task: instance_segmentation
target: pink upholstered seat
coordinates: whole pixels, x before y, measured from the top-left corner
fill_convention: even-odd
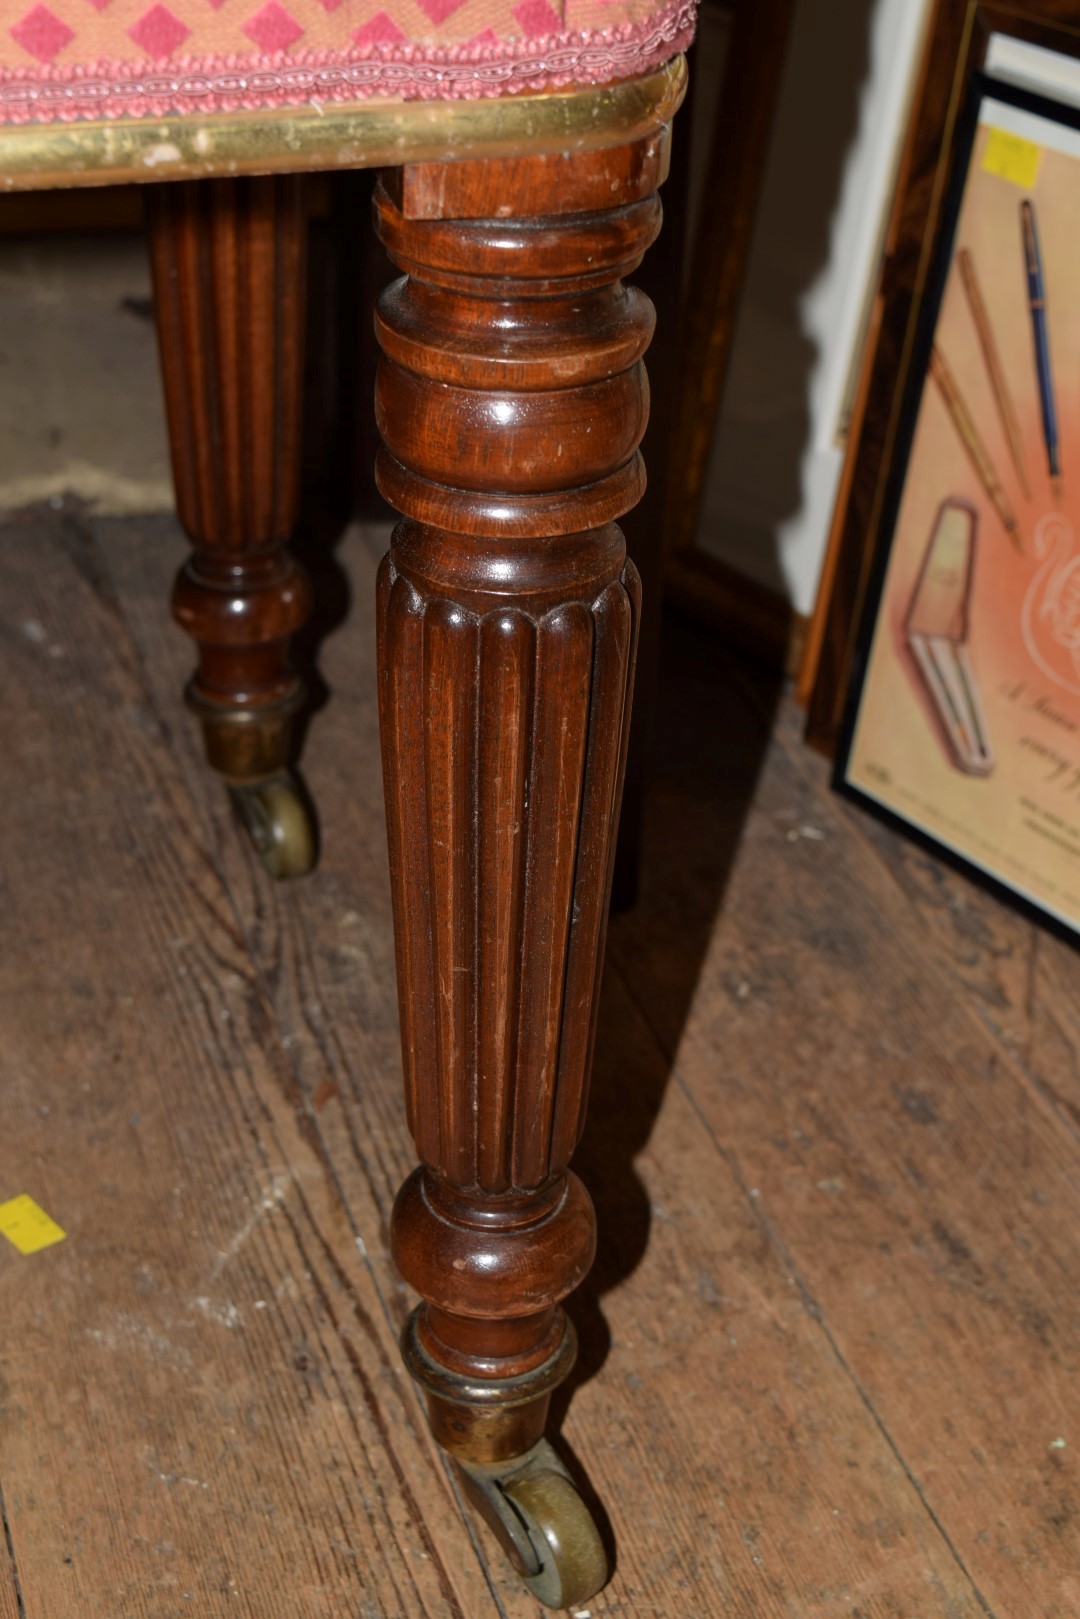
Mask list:
[[[436,99],[465,98],[606,82],[645,73],[686,47],[693,32],[694,0],[0,0],[0,123],[271,107],[377,96]]]

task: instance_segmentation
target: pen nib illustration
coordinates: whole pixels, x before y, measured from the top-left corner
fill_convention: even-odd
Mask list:
[[[958,266],[961,280],[968,302],[999,417],[1007,441],[1019,484],[1025,500],[1030,500],[1030,490],[1024,465],[1020,435],[1015,408],[981,290],[973,256],[969,249],[961,248],[958,254]]]
[[[972,416],[943,353],[936,344],[932,347],[928,369],[938,388],[957,433],[972,465],[1005,530],[1018,552],[1023,553],[1017,520],[995,471]]]

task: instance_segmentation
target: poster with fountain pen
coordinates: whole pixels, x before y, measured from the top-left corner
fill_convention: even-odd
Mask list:
[[[876,576],[864,620],[837,774],[839,787],[871,802],[1068,929],[1080,930],[1080,112],[982,78],[976,86],[915,337],[911,378],[900,417]]]

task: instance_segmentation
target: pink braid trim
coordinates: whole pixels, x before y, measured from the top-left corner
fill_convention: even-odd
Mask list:
[[[469,99],[608,82],[647,73],[688,47],[694,34],[696,0],[672,0],[641,23],[483,45],[378,44],[347,51],[179,59],[165,66],[149,62],[81,64],[67,69],[45,67],[28,77],[22,70],[0,69],[0,124],[214,112],[384,97],[407,100]]]

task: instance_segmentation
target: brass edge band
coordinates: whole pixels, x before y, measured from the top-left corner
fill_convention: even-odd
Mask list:
[[[681,55],[654,73],[604,86],[473,100],[404,101],[376,98],[360,102],[237,113],[0,126],[0,190],[15,191],[329,169],[391,167],[409,162],[594,149],[628,140],[673,117],[686,91],[686,63]]]
[[[497,1379],[470,1378],[451,1371],[435,1362],[426,1352],[417,1334],[419,1307],[410,1314],[402,1333],[401,1352],[407,1369],[414,1380],[430,1394],[455,1404],[489,1406],[504,1410],[531,1404],[551,1393],[569,1375],[577,1356],[576,1332],[568,1317],[563,1316],[564,1328],[563,1335],[554,1353],[538,1367],[517,1376]]]

